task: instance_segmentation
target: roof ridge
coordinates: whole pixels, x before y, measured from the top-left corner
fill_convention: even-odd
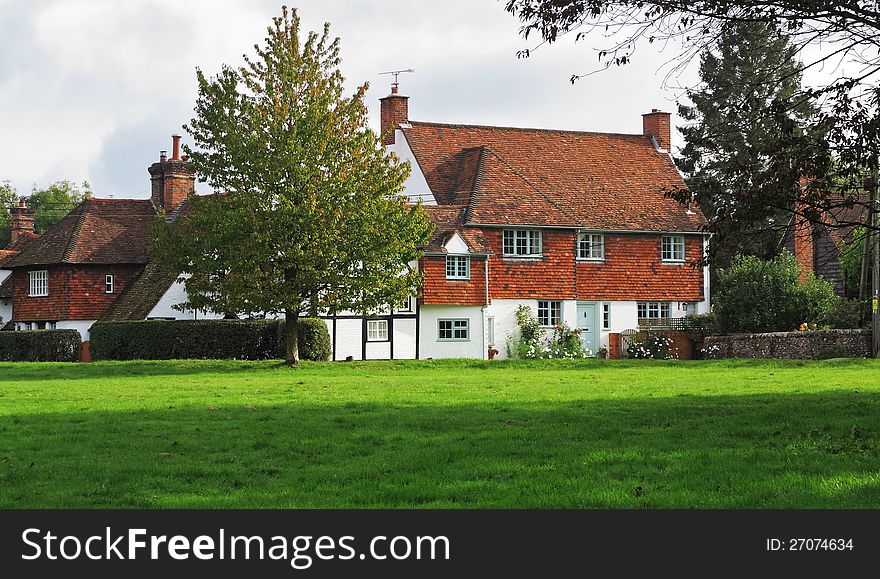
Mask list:
[[[509,130],[526,132],[559,133],[586,135],[603,135],[610,136],[625,137],[642,140],[648,139],[647,135],[634,133],[623,133],[566,129],[545,128],[533,127],[521,127],[498,125],[488,125],[457,123],[448,123],[424,121],[411,121],[407,121],[411,125],[416,125],[447,128],[473,128],[495,130]],[[469,147],[472,149],[477,147]]]
[[[65,249],[62,255],[61,263],[67,263],[72,254],[72,240],[78,238],[84,220],[86,203],[92,199],[90,198],[85,198],[69,215],[78,209],[81,211],[76,215],[76,222],[69,235],[65,245]]]

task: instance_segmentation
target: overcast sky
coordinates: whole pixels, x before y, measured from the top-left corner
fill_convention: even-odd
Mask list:
[[[170,135],[190,120],[196,95],[195,67],[213,75],[223,63],[238,66],[243,53],[253,54],[253,43],[261,42],[272,17],[280,14],[281,0],[0,0],[0,181],[10,180],[21,194],[59,179],[88,180],[99,197],[148,197],[149,187],[148,165],[158,159],[158,150],[170,148]],[[540,49],[529,59],[517,60],[517,50],[535,45],[519,36],[519,22],[504,11],[502,0],[307,0],[289,5],[298,7],[306,29],[318,30],[329,20],[333,34],[342,38],[342,70],[350,89],[367,80],[371,86],[367,98],[374,127],[378,128],[378,99],[389,92],[390,78],[378,72],[413,67],[417,72],[401,77],[401,92],[410,96],[410,116],[413,120],[634,133],[641,133],[641,114],[656,108],[674,112],[678,91],[663,87],[664,63],[674,55],[644,46],[634,64],[597,73],[571,85],[570,74],[594,71],[601,37],[574,45],[569,39]],[[697,76],[693,69],[677,82],[693,82]]]

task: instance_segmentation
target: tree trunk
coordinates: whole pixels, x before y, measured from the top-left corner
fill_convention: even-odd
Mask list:
[[[299,358],[298,347],[298,333],[299,311],[285,310],[285,317],[284,333],[285,345],[285,363],[289,366],[294,366],[298,365]]]

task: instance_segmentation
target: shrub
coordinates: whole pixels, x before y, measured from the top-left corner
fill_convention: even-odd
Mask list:
[[[151,321],[99,322],[91,328],[91,353],[95,360],[170,359],[240,359],[255,360],[276,358],[278,350],[278,322],[263,320],[155,320]]]
[[[331,340],[326,323],[322,320],[317,318],[307,318],[299,320],[298,327],[298,346],[300,358],[304,360],[317,361],[328,361],[332,355],[332,347]]]
[[[785,251],[780,256],[766,261],[755,257],[739,257],[731,267],[719,272],[719,290],[716,297],[715,307],[720,331],[725,333],[791,331],[806,323],[812,323],[834,311],[839,301],[830,283],[810,275],[804,283],[799,282],[801,271],[793,255]]]
[[[523,359],[568,358],[581,358],[593,355],[583,347],[580,337],[580,330],[570,328],[564,324],[559,324],[554,327],[549,343],[545,342],[545,330],[534,315],[531,308],[527,306],[520,306],[515,314],[519,331],[517,336],[510,335],[507,339],[507,353],[509,357]]]
[[[91,352],[94,360],[124,360],[143,359],[152,360],[175,359],[227,359],[258,360],[283,358],[283,339],[281,335],[284,320],[150,320],[146,321],[98,322],[91,329]],[[300,358],[307,360],[328,360],[332,354],[330,339],[326,324],[321,319],[303,319],[298,324]]]
[[[522,305],[518,307],[515,315],[519,332],[517,336],[509,335],[507,339],[507,354],[509,358],[529,359],[542,358],[546,357],[546,348],[542,341],[544,330],[535,316],[530,307]]]
[[[580,337],[580,330],[569,328],[566,324],[555,325],[548,349],[548,357],[553,358],[583,358],[594,355],[592,352],[584,347]]]
[[[686,330],[691,338],[698,337],[702,337],[719,334],[720,332],[717,315],[713,311],[705,314],[696,314],[683,318],[686,325]]]
[[[858,329],[864,327],[863,318],[863,314],[865,310],[864,304],[857,300],[839,300],[835,307],[824,312],[818,319],[818,325],[825,328],[836,329]]]
[[[634,341],[627,349],[628,358],[639,359],[672,359],[675,357],[670,353],[670,348],[672,344],[672,339],[662,334],[649,333],[642,341]]]
[[[71,329],[62,330],[16,331],[8,331],[0,332],[0,361],[11,362],[78,362],[78,352],[82,342],[79,331]]]

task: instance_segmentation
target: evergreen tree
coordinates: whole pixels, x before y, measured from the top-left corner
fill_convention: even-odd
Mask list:
[[[802,145],[810,121],[816,111],[812,102],[802,95],[799,65],[795,58],[796,51],[788,39],[761,22],[740,22],[727,25],[718,41],[716,50],[704,52],[700,60],[701,85],[687,93],[692,105],[678,104],[679,115],[690,123],[679,128],[686,143],[676,160],[696,201],[708,219],[713,233],[712,256],[715,264],[726,268],[737,253],[767,257],[775,252],[783,229],[788,225],[797,191],[768,200],[768,192],[764,189],[768,172],[773,170],[773,162],[787,149]],[[783,111],[790,131],[780,132],[780,116],[769,111]]]
[[[239,68],[224,67],[220,75],[209,80],[198,71],[199,94],[193,119],[187,128],[198,148],[187,149],[197,174],[222,194],[190,198],[190,210],[176,225],[159,225],[154,245],[155,254],[174,270],[187,272],[188,303],[181,306],[227,313],[285,314],[286,361],[293,366],[298,360],[298,319],[302,313],[353,311],[368,312],[399,304],[417,291],[421,276],[410,264],[421,256],[416,247],[426,242],[432,227],[422,207],[408,205],[401,195],[410,168],[386,151],[368,125],[364,84],[350,97],[343,97],[343,78],[339,70],[339,39],[330,39],[328,24],[321,35],[311,32],[302,42],[298,14],[284,7],[282,17],[275,18],[262,47]]]

